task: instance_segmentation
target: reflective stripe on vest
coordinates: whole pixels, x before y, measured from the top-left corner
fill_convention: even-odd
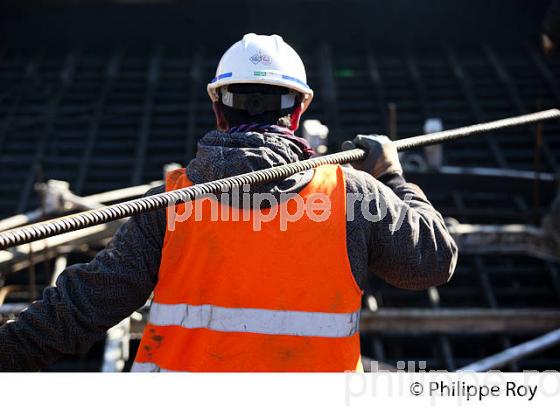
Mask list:
[[[275,335],[283,335],[317,337],[330,337],[335,338],[352,336],[357,332],[360,312],[358,311],[351,313],[331,313],[288,311],[279,311],[263,309],[235,308],[230,308],[208,305],[167,304],[153,303],[150,312],[150,323],[159,326],[179,326],[189,329],[203,328],[226,332],[245,332]]]

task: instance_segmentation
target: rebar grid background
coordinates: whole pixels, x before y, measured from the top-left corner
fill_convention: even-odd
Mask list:
[[[205,85],[213,76],[221,49],[203,45],[172,50],[154,40],[143,53],[131,52],[116,41],[102,49],[91,50],[78,44],[54,51],[42,46],[21,50],[4,43],[0,47],[0,218],[35,208],[40,204],[32,188],[37,180],[57,179],[69,181],[75,194],[86,195],[162,178],[162,165],[173,161],[185,164],[195,155],[197,139],[215,126]],[[475,46],[443,45],[439,42],[421,51],[411,44],[389,50],[364,42],[359,51],[347,49],[325,35],[324,41],[299,48],[317,97],[304,117],[318,119],[330,126],[329,151],[338,151],[341,142],[359,133],[389,133],[388,104],[393,103],[397,106],[398,138],[421,134],[424,121],[430,117],[440,117],[447,129],[560,106],[560,59],[545,60],[532,37],[506,50],[486,38]],[[379,308],[457,309],[461,308],[510,309],[556,309],[560,304],[560,265],[533,258],[510,255],[462,255],[452,282],[433,291],[412,292],[396,289],[374,278],[364,298],[364,309],[369,309],[368,298],[373,297]],[[555,194],[549,185],[535,208],[533,185],[489,185],[485,181],[460,176],[450,182],[436,176],[421,183],[434,205],[446,216],[468,223],[538,223]],[[479,334],[466,332],[421,334],[362,333],[363,354],[395,366],[398,361],[426,361],[428,369],[455,369],[541,334],[504,332]],[[521,127],[474,139],[453,142],[444,147],[445,165],[534,170],[535,127]],[[543,145],[538,163],[540,172],[558,173],[560,157],[559,123],[546,123],[543,129]],[[560,370],[560,351],[559,347],[512,364],[507,370]],[[98,370],[103,346],[98,346],[83,358],[67,358],[52,366],[50,370]],[[49,283],[53,266],[51,262],[34,267],[39,291]],[[4,285],[28,285],[30,272],[26,270],[3,276]],[[93,254],[71,253],[69,263],[87,262]],[[7,302],[27,302],[29,294],[14,292]]]

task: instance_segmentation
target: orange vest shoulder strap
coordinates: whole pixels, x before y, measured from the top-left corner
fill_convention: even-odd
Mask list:
[[[345,201],[345,180],[342,168],[339,164],[328,164],[317,167],[314,171],[314,175],[301,193],[303,195],[310,193],[322,192],[330,196],[335,195],[336,199]]]
[[[183,188],[192,185],[186,174],[186,168],[180,168],[167,173],[166,178],[166,191]]]

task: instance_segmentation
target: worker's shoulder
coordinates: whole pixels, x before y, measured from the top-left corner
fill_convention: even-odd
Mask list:
[[[153,187],[149,189],[144,193],[143,197],[147,197],[163,193],[166,189],[165,188],[165,184],[161,184],[159,185],[153,186]]]
[[[367,193],[377,189],[381,183],[371,175],[363,171],[357,170],[349,166],[342,166],[343,173],[345,178],[346,190],[347,193]]]
[[[165,231],[166,221],[165,214],[166,216],[166,208],[159,209],[156,209],[148,212],[144,212],[134,216],[129,222],[133,226],[144,227],[144,232],[148,232],[162,238]],[[145,192],[142,196],[144,198],[163,193],[166,191],[164,183],[158,185],[154,185]],[[131,230],[129,225],[129,232]]]

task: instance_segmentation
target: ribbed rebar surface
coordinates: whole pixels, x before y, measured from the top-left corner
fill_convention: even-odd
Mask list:
[[[191,186],[187,188],[176,190],[79,213],[18,228],[0,233],[0,250],[69,232],[101,224],[185,202],[191,201],[209,194],[218,194],[245,184],[256,185],[282,180],[296,173],[312,169],[325,164],[342,164],[363,159],[365,152],[361,149],[351,150],[267,169]],[[506,128],[560,118],[560,110],[554,109],[531,114],[500,120],[427,135],[418,136],[396,141],[397,150],[402,151],[440,143]]]
[[[408,138],[401,140],[395,142],[398,150],[402,151],[420,147],[442,143],[454,140],[485,133],[489,133],[496,130],[531,124],[544,121],[560,118],[560,110],[556,109],[552,109],[544,111],[503,119],[495,121],[473,125],[426,135],[422,135]]]

